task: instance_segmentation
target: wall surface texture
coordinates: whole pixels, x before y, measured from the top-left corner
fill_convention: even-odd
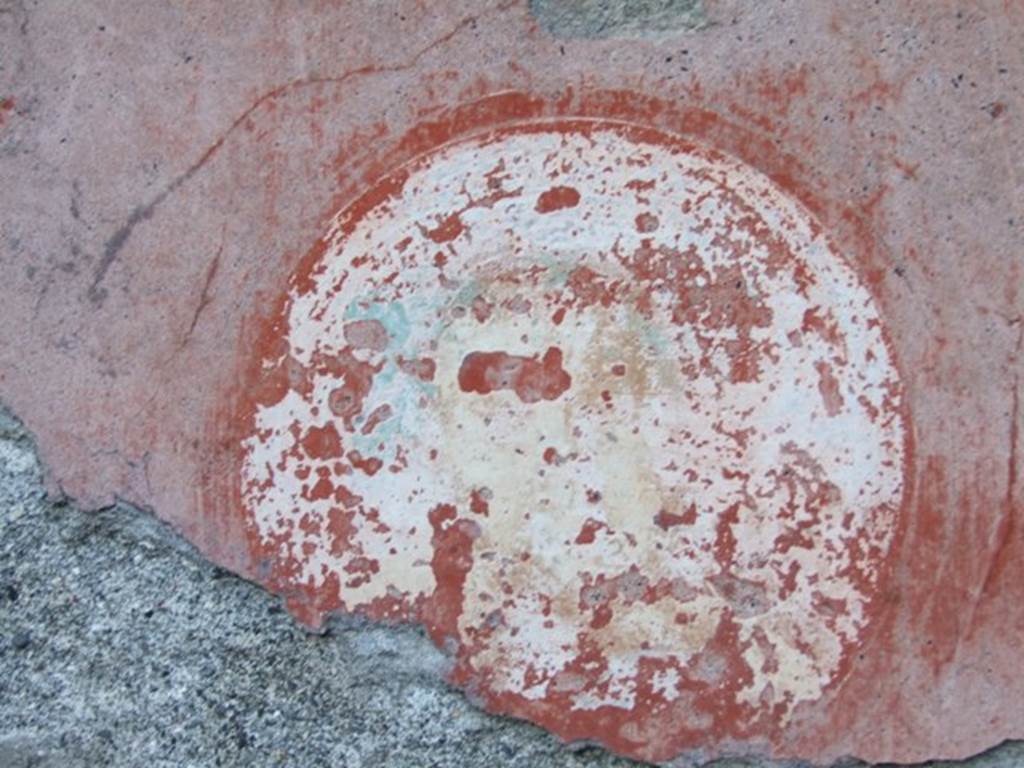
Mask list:
[[[767,760],[907,762],[965,758],[1024,735],[1024,493],[1021,482],[1022,258],[1024,8],[1015,2],[924,3],[548,0],[488,2],[55,3],[0,2],[0,359],[2,539],[0,761],[121,759],[196,764],[265,761],[419,764],[616,764],[593,743],[630,758],[684,764],[738,755]],[[1009,766],[1023,759],[1012,743],[978,763]]]

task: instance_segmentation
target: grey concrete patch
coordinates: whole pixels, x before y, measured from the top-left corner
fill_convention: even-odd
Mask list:
[[[530,11],[545,30],[557,38],[593,38],[630,37],[698,29],[706,25],[707,21],[702,0],[530,0]]]
[[[484,714],[440,680],[445,659],[420,632],[408,627],[376,627],[357,621],[335,622],[324,635],[313,635],[296,626],[272,595],[204,561],[176,534],[147,514],[121,506],[91,514],[46,498],[33,446],[18,424],[0,410],[0,768],[74,768],[90,766],[442,766],[619,767],[634,765],[594,748],[571,750],[534,726]],[[974,768],[1011,768],[1024,765],[1024,744],[1010,744],[967,763]],[[719,768],[763,768],[772,762],[727,760],[714,763]]]

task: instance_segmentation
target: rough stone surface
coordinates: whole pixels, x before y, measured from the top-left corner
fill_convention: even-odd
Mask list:
[[[4,768],[86,768],[90,766],[310,766],[489,766],[625,768],[634,764],[587,745],[568,748],[535,726],[485,714],[440,680],[446,661],[420,630],[409,627],[376,627],[355,621],[331,623],[321,635],[298,628],[275,597],[205,561],[187,542],[147,513],[122,505],[91,513],[46,496],[33,446],[19,424],[0,411],[0,765]],[[930,768],[1016,768],[1024,764],[1024,743],[1009,743],[964,763],[931,762]],[[752,759],[714,761],[715,768],[783,768],[797,763]]]

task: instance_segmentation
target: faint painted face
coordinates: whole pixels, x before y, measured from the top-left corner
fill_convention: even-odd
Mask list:
[[[785,717],[797,703],[818,699],[864,631],[879,569],[891,543],[903,490],[904,434],[899,383],[871,297],[805,212],[758,173],[716,153],[617,124],[579,121],[516,127],[442,148],[402,170],[400,189],[357,218],[342,211],[309,286],[292,294],[280,357],[264,361],[267,371],[287,368],[289,386],[260,407],[245,447],[244,500],[255,536],[275,555],[280,578],[322,592],[331,607],[416,618],[457,651],[461,671],[483,692],[511,711],[550,701],[570,716],[621,711],[621,728],[639,729],[637,718],[671,708],[698,729],[726,717],[741,724]]]

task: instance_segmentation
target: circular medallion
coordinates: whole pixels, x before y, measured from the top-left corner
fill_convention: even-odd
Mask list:
[[[556,120],[502,128],[440,147],[399,169],[336,219],[314,266],[292,283],[276,348],[251,386],[257,407],[244,448],[242,498],[253,538],[282,590],[313,594],[321,607],[419,621],[455,656],[454,677],[494,708],[551,724],[563,735],[650,742],[663,730],[744,732],[784,721],[798,704],[816,700],[841,676],[870,621],[872,596],[896,529],[903,490],[905,435],[899,379],[871,296],[805,210],[760,173],[722,154],[655,131],[602,120]]]

